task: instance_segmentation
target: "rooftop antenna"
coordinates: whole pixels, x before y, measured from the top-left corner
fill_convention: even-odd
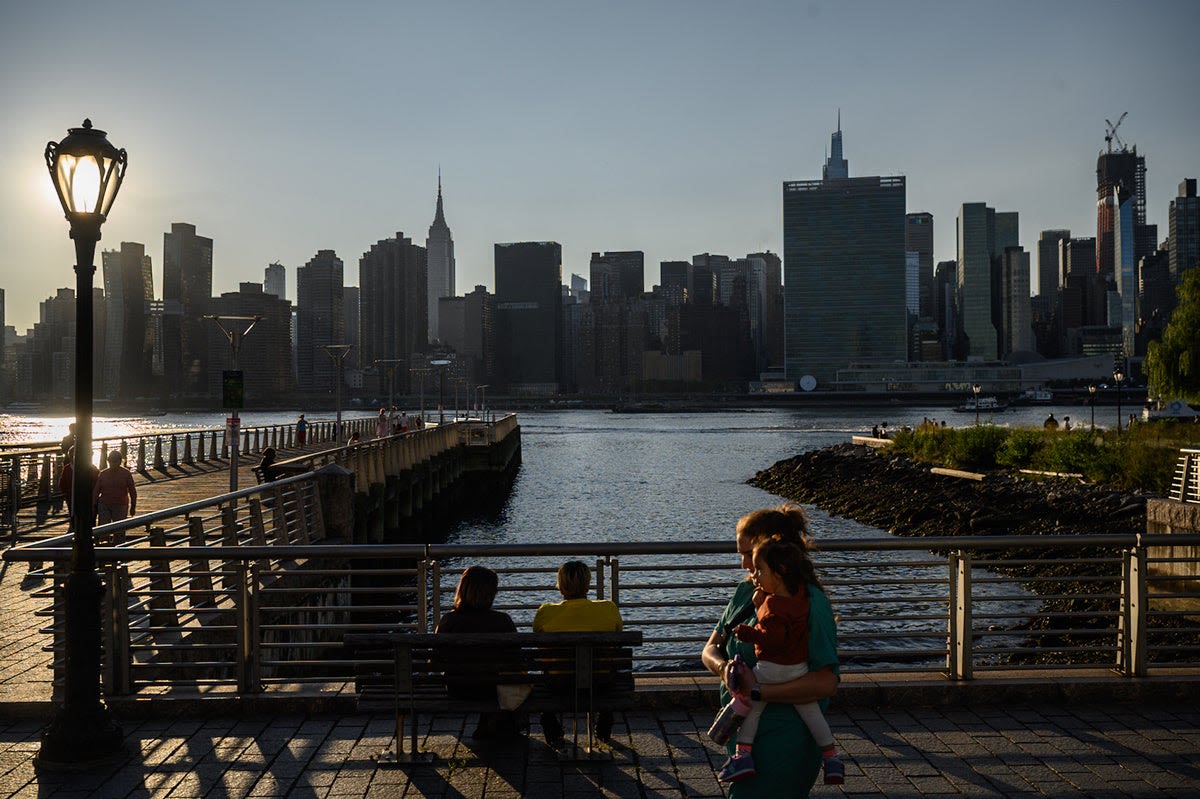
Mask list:
[[[1107,128],[1105,138],[1108,153],[1113,153],[1112,144],[1114,139],[1121,151],[1125,151],[1127,148],[1123,141],[1117,136],[1116,132],[1122,122],[1127,115],[1127,111],[1122,113],[1115,124],[1107,119],[1105,120]]]

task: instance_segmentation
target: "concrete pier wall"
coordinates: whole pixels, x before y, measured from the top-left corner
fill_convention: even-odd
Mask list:
[[[1157,534],[1190,533],[1200,532],[1200,504],[1167,499],[1148,499],[1147,504],[1146,532]],[[1200,546],[1181,546],[1168,547],[1150,547],[1147,552],[1151,559],[1174,558],[1173,562],[1153,564],[1151,569],[1154,574],[1193,579],[1200,577]]]

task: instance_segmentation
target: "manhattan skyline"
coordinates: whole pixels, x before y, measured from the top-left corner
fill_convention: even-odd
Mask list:
[[[850,176],[905,175],[909,210],[934,214],[935,261],[955,258],[954,221],[963,202],[1020,213],[1021,245],[1034,254],[1040,230],[1066,227],[1076,236],[1095,236],[1095,167],[1109,121],[1129,111],[1117,135],[1147,158],[1147,220],[1165,237],[1167,206],[1182,178],[1200,176],[1199,116],[1190,79],[1200,7],[1188,2],[950,3],[569,4],[549,3],[406,5],[377,2],[183,5],[121,0],[98,7],[69,0],[50,7],[10,5],[0,14],[0,96],[9,116],[0,130],[0,149],[10,176],[0,193],[6,321],[23,334],[37,319],[37,304],[73,282],[73,251],[40,152],[88,117],[130,154],[130,168],[99,247],[142,242],[153,261],[156,291],[161,294],[162,238],[174,222],[187,222],[213,241],[213,295],[257,280],[274,260],[287,266],[289,299],[295,299],[295,270],[326,248],[344,260],[347,285],[357,285],[359,256],[396,231],[422,241],[434,214],[440,165],[447,222],[454,236],[458,295],[481,283],[494,291],[494,243],[551,240],[562,243],[564,281],[573,272],[586,275],[592,251],[643,250],[647,287],[659,281],[657,263],[709,252],[738,256],[767,249],[782,255],[782,182],[817,179],[840,113]]]

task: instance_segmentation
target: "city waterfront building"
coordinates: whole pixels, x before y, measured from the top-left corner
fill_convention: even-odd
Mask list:
[[[687,261],[661,261],[660,266],[660,284],[664,299],[670,305],[680,305],[690,300],[692,293],[692,264]]]
[[[371,368],[375,360],[404,359],[415,364],[414,353],[424,352],[430,338],[428,317],[428,288],[426,284],[427,250],[398,231],[395,237],[379,241],[363,254],[359,263],[360,313],[359,317],[361,366],[365,369]],[[405,379],[395,382],[398,387],[409,385],[405,371]],[[388,386],[380,384],[376,390],[386,392]]]
[[[320,250],[304,266],[297,269],[296,339],[297,384],[300,392],[334,393],[337,371],[337,367],[323,349],[324,344],[345,344],[344,285],[343,262],[333,250]]]
[[[851,363],[907,360],[907,312],[905,306],[905,234],[906,188],[904,176],[849,178],[845,173],[839,121],[823,180],[783,183],[785,375],[803,389],[835,383],[837,371]]]
[[[950,357],[955,351],[955,345],[958,339],[956,310],[957,262],[953,260],[939,261],[935,269],[934,286],[934,318],[942,348],[942,356],[933,360],[940,360]]]
[[[957,221],[957,305],[960,333],[965,339],[966,357],[993,361],[1000,356],[1004,334],[1002,293],[994,276],[1000,273],[1003,254],[1007,247],[1019,245],[1017,212],[998,212],[983,203],[963,203]]]
[[[1146,225],[1146,158],[1138,154],[1136,146],[1130,149],[1122,145],[1120,150],[1103,152],[1097,158],[1097,204],[1096,271],[1105,281],[1115,281],[1118,257],[1116,250],[1117,224],[1121,206],[1127,198],[1131,200],[1132,228],[1133,233],[1132,254],[1134,264],[1155,249],[1157,234],[1156,226]]]
[[[163,248],[163,291],[164,313],[162,317],[166,392],[187,397],[204,397],[207,393],[209,352],[207,326],[213,324],[205,319],[212,294],[213,239],[197,235],[194,224],[173,222],[170,232],[164,233]]]
[[[296,380],[291,367],[291,303],[282,297],[266,292],[263,285],[255,282],[241,282],[237,292],[225,292],[211,301],[212,314],[223,316],[261,317],[241,340],[236,368],[243,374],[243,394],[245,407],[266,407],[288,404],[296,389]],[[232,348],[226,336],[215,322],[209,321],[209,351],[213,354],[208,386],[209,398],[219,403],[223,396],[223,372],[234,369]],[[244,321],[227,321],[222,326],[227,330],[245,331],[249,324]]]
[[[264,293],[277,297],[281,299],[286,299],[286,268],[278,262],[274,262],[267,266],[264,271],[264,278],[263,285]]]
[[[826,181],[833,180],[843,180],[849,178],[848,162],[843,156],[843,136],[840,124],[840,109],[837,118],[837,130],[831,135],[831,147],[822,170],[822,180]]]
[[[613,251],[591,253],[589,276],[590,296],[592,302],[604,302],[641,297],[644,291],[644,253],[640,251]]]
[[[706,306],[711,306],[718,303],[719,297],[719,276],[722,269],[728,262],[728,256],[704,253],[693,256],[692,262],[690,294],[688,302],[693,305]]]
[[[496,294],[496,366],[498,383],[512,394],[550,395],[558,391],[561,365],[561,336],[560,321],[562,270],[561,245],[556,242],[539,242],[498,243],[494,245],[494,259]]]
[[[100,379],[98,395],[110,400],[154,396],[153,370],[156,330],[160,327],[162,316],[149,313],[154,306],[152,260],[141,243],[121,242],[119,250],[101,252],[102,279],[104,290],[105,328],[103,357],[97,362]]]
[[[1136,350],[1136,338],[1137,282],[1135,252],[1135,228],[1134,197],[1126,195],[1117,206],[1117,215],[1115,220],[1113,245],[1114,261],[1113,266],[1116,291],[1113,297],[1115,307],[1109,312],[1108,325],[1120,327],[1122,332],[1123,353],[1126,358],[1139,354]],[[1114,198],[1118,197],[1120,191],[1114,188]]]
[[[1175,289],[1170,274],[1170,254],[1164,246],[1144,258],[1138,264],[1137,316],[1138,320],[1136,348],[1139,353],[1145,353],[1149,341],[1161,340],[1162,334],[1176,301]]]
[[[427,335],[432,340],[437,338],[440,330],[439,319],[439,299],[455,296],[455,267],[454,244],[450,230],[444,216],[441,179],[439,170],[435,217],[429,228],[426,243],[427,272],[426,276],[427,290]]]
[[[765,350],[767,368],[782,370],[784,361],[784,301],[782,279],[782,260],[780,256],[769,251],[747,254],[752,263],[761,263],[764,276],[764,290],[762,302],[762,311],[763,327],[760,344]]]
[[[933,318],[934,238],[933,214],[927,212],[906,213],[905,222],[905,251],[917,254],[917,288],[918,300],[915,315],[921,318]]]
[[[1030,293],[1030,256],[1021,246],[1011,246],[1005,248],[1002,258],[1001,282],[1002,290],[1001,304],[1002,312],[1002,357],[1007,358],[1016,353],[1035,351]]]
[[[590,265],[590,347],[582,339],[566,349],[591,349],[589,354],[580,353],[579,359],[565,358],[566,368],[586,357],[587,363],[581,366],[577,380],[594,386],[593,392],[624,394],[630,392],[641,379],[642,354],[645,349],[646,329],[646,309],[642,297],[644,290],[644,253],[640,251],[619,251],[615,252],[592,253]],[[579,314],[580,323],[577,335],[584,335],[585,315]],[[564,375],[565,382],[572,383],[568,375]],[[563,342],[571,342],[566,336]]]
[[[1168,213],[1169,236],[1168,243],[1170,277],[1176,285],[1180,282],[1185,271],[1189,269],[1200,267],[1200,200],[1197,196],[1197,179],[1187,178],[1180,182],[1177,197],[1170,202]]]
[[[483,285],[476,285],[473,291],[460,297],[444,297],[439,299],[439,340],[457,353],[460,370],[472,385],[490,384],[494,363],[492,351],[494,343],[494,298]]]
[[[1071,237],[1070,230],[1064,229],[1041,230],[1038,242],[1038,272],[1035,284],[1037,296],[1054,297],[1060,285],[1060,280],[1062,269],[1059,257],[1060,251],[1060,242]]]

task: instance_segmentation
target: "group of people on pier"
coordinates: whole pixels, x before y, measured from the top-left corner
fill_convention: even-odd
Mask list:
[[[91,501],[94,522],[101,525],[124,520],[136,514],[137,500],[137,489],[132,474],[124,465],[125,456],[120,450],[112,450],[107,455],[107,467],[100,471],[91,465]],[[69,514],[73,514],[74,498],[73,494],[75,449],[74,442],[75,424],[71,423],[69,432],[62,442],[63,466],[59,476],[57,487],[65,500]]]
[[[727,747],[729,758],[716,776],[730,785],[730,799],[750,799],[787,795],[806,796],[823,770],[826,784],[843,784],[845,771],[823,711],[839,682],[836,622],[812,561],[813,542],[808,520],[800,506],[789,505],[757,510],[739,519],[736,532],[737,551],[748,577],[737,585],[700,656],[704,667],[721,680],[722,711],[709,734]],[[540,605],[533,618],[533,632],[618,632],[624,624],[619,608],[610,600],[588,599],[591,571],[583,561],[571,560],[559,567],[555,584],[563,600]],[[453,609],[441,617],[436,633],[507,633],[518,629],[510,616],[492,607],[500,586],[496,572],[475,564],[464,570],[456,588]],[[521,721],[514,711],[501,710],[482,714],[473,738],[512,738],[521,734]],[[564,740],[563,724],[554,714],[542,713],[540,721],[547,744],[558,747]],[[595,734],[602,742],[612,739],[612,712],[600,712],[595,719]],[[464,696],[496,691],[496,686],[454,686]],[[737,718],[732,726],[722,719],[732,712]]]

